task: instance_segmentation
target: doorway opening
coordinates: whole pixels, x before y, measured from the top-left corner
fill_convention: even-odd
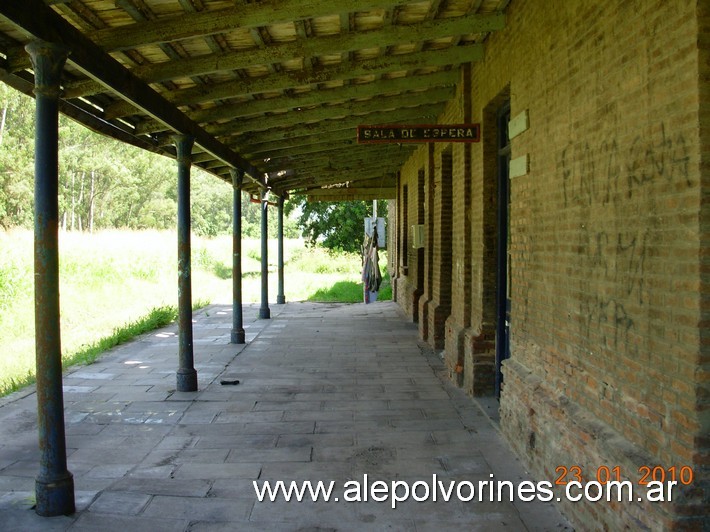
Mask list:
[[[413,322],[419,322],[419,300],[424,292],[425,272],[425,248],[421,246],[416,249],[416,287],[413,299]],[[424,224],[425,220],[425,168],[420,168],[418,172],[416,198],[417,196],[417,213],[416,220],[418,225]]]
[[[438,189],[439,198],[438,215],[439,238],[438,242],[439,254],[438,264],[440,269],[438,283],[435,287],[438,306],[434,316],[434,345],[436,349],[443,349],[445,344],[446,328],[446,321],[451,314],[452,298],[453,255],[453,158],[452,149],[449,145],[441,154],[441,185]]]
[[[508,124],[510,120],[510,102],[506,101],[498,110],[496,118],[497,170],[497,219],[496,296],[496,341],[495,364],[495,395],[499,398],[503,386],[502,361],[510,357],[510,314],[511,308],[510,211],[510,201],[509,170],[511,151],[508,135]]]

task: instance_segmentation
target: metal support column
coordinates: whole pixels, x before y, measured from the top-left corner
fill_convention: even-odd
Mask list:
[[[267,215],[268,203],[267,198],[268,190],[264,189],[262,193],[261,208],[261,304],[259,314],[259,319],[270,319],[270,310],[268,304],[268,222]]]
[[[233,190],[233,265],[232,272],[233,294],[233,326],[231,332],[231,343],[238,344],[245,344],[245,331],[243,327],[242,286],[242,272],[241,251],[242,229],[242,219],[241,196],[244,174],[244,170],[232,168],[230,172],[232,178]]]
[[[277,304],[285,304],[284,283],[284,243],[283,226],[284,204],[284,197],[279,197],[278,202],[278,260],[277,258],[278,264],[277,268],[278,272],[278,285]]]
[[[178,177],[177,188],[177,197],[178,221],[177,225],[178,241],[178,306],[179,346],[179,367],[177,371],[177,390],[183,392],[197,391],[198,387],[197,373],[194,367],[192,323],[191,270],[190,211],[190,178],[191,154],[194,138],[187,135],[175,135],[174,140],[177,150]]]
[[[36,114],[35,151],[35,205],[34,228],[35,324],[36,354],[36,387],[38,406],[38,425],[40,456],[40,470],[35,482],[36,513],[42,516],[56,516],[74,513],[75,505],[73,475],[67,469],[66,447],[63,404],[59,292],[58,227],[58,102],[60,91],[60,78],[68,53],[63,47],[44,42],[32,42],[25,47],[30,55],[35,75]]]

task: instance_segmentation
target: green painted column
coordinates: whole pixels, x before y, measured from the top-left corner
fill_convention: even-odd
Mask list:
[[[72,514],[75,510],[73,475],[68,471],[67,466],[63,403],[59,292],[58,225],[58,105],[61,75],[68,53],[62,46],[36,41],[27,45],[26,50],[30,55],[35,75],[36,116],[35,143],[35,170],[34,265],[35,287],[36,388],[38,407],[38,425],[40,460],[40,471],[35,481],[36,513],[42,516],[54,516]]]
[[[261,305],[259,311],[259,319],[270,319],[270,309],[268,303],[268,220],[267,216],[268,204],[267,198],[268,190],[263,190],[261,196]]]
[[[278,269],[278,285],[277,304],[285,304],[284,283],[284,241],[283,226],[284,204],[284,197],[279,197],[278,202],[278,256],[277,260],[278,264],[277,271]]]
[[[233,265],[232,272],[233,294],[233,326],[231,332],[231,343],[238,344],[245,344],[245,331],[243,327],[242,284],[242,266],[241,257],[242,223],[241,195],[244,175],[244,171],[239,169],[230,169],[233,187]]]
[[[194,366],[192,317],[191,274],[190,201],[190,180],[191,154],[194,138],[187,135],[175,135],[174,140],[177,151],[178,176],[177,183],[177,212],[178,221],[177,225],[178,241],[178,316],[179,338],[179,367],[177,371],[177,390],[181,392],[190,392],[197,391],[198,385],[197,373]]]

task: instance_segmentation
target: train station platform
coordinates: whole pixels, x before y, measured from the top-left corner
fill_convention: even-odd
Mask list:
[[[194,351],[200,391],[192,393],[175,392],[178,335],[174,325],[142,336],[108,352],[93,365],[71,368],[63,378],[68,466],[73,475],[77,511],[74,515],[48,518],[37,516],[33,508],[34,481],[39,469],[36,396],[31,387],[0,400],[0,531],[110,531],[391,530],[530,530],[571,530],[552,503],[479,500],[480,482],[530,480],[488,416],[485,408],[448,382],[439,356],[417,340],[417,329],[393,302],[379,302],[369,305],[294,303],[271,306],[271,320],[257,320],[258,306],[245,306],[246,345],[230,344],[231,306],[213,305],[194,314]],[[258,501],[255,489],[279,481],[334,483],[330,501],[312,501],[308,490],[303,501],[285,501],[282,492],[274,502]],[[401,498],[413,487],[408,500],[394,501],[393,493]]]

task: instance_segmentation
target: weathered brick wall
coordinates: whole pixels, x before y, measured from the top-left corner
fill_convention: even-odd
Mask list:
[[[707,191],[710,190],[710,2],[698,2],[699,86],[700,111],[699,115],[700,151],[700,164],[699,175],[701,191],[700,232],[700,248],[699,259],[701,275],[700,282],[701,307],[700,330],[700,348],[696,381],[696,398],[695,411],[706,414],[700,417],[700,428],[695,453],[698,466],[698,475],[702,480],[698,488],[702,490],[696,497],[707,502],[710,497],[710,417],[707,413],[710,409],[710,251],[710,198]]]
[[[694,451],[700,428],[694,386],[698,355],[699,298],[698,293],[699,210],[697,52],[694,5],[686,2],[568,2],[564,5],[523,1],[510,6],[509,35],[489,44],[488,51],[501,50],[489,65],[509,64],[512,116],[528,108],[532,127],[512,141],[513,157],[530,154],[530,174],[511,180],[512,201],[511,230],[513,257],[512,363],[505,366],[505,387],[501,401],[502,429],[539,474],[553,477],[557,465],[578,465],[589,474],[601,466],[621,466],[626,477],[637,481],[639,466],[697,466]],[[625,505],[610,512],[595,504],[569,505],[566,509],[584,519],[590,513],[613,528],[636,522],[649,526],[669,522],[670,504]],[[485,80],[488,65],[473,69]],[[501,90],[491,87],[491,99]]]
[[[461,168],[454,168],[453,147],[449,144],[437,144],[430,147],[429,160],[432,197],[431,203],[427,202],[427,208],[432,211],[426,215],[433,221],[431,236],[433,240],[428,248],[433,254],[431,277],[431,287],[427,294],[428,303],[426,312],[428,323],[426,328],[427,334],[421,336],[435,349],[444,349],[446,335],[446,322],[451,314],[452,306],[451,292],[456,284],[452,278],[453,270],[452,248],[454,238],[453,223],[453,175],[461,176]],[[446,110],[440,119],[440,123],[461,123],[461,113],[460,98],[456,98],[449,103]]]
[[[423,292],[425,267],[424,260],[418,255],[423,255],[423,250],[413,248],[413,236],[408,229],[406,248],[400,247],[400,260],[398,265],[399,275],[395,282],[398,295],[398,303],[413,320],[418,321],[419,307],[419,301]],[[423,146],[409,159],[400,172],[399,193],[403,194],[403,188],[407,186],[407,223],[410,229],[412,225],[424,223],[425,219],[425,186],[420,181],[419,173],[424,172],[427,164],[427,152]],[[406,269],[402,259],[407,254]],[[422,289],[418,289],[421,284]]]
[[[398,207],[402,200],[387,200],[387,216],[388,224],[386,228],[387,262],[387,270],[389,274],[392,285],[392,299],[397,302],[396,280],[398,276],[398,270],[397,265],[399,261],[399,253],[398,244],[401,240],[398,233],[401,229],[401,223],[399,220],[399,214]]]
[[[640,466],[694,467],[697,481],[676,493],[676,504],[567,504],[564,509],[581,528],[701,528],[706,517],[708,450],[708,321],[710,268],[708,250],[708,193],[710,141],[710,23],[707,2],[580,0],[573,2],[515,0],[508,6],[506,28],[487,39],[485,61],[472,65],[470,102],[473,121],[482,123],[482,143],[470,147],[470,202],[466,202],[467,163],[463,146],[453,147],[452,279],[455,287],[471,279],[466,290],[455,288],[446,329],[446,360],[452,376],[472,394],[491,394],[494,359],[496,211],[494,112],[509,97],[513,117],[527,109],[531,128],[512,140],[512,158],[529,155],[529,174],[511,179],[511,230],[512,273],[511,359],[504,366],[505,382],[501,400],[501,426],[513,446],[540,479],[555,480],[557,466],[579,466],[592,479],[599,466],[620,467],[624,477],[638,482]],[[428,312],[437,307],[437,286],[444,234],[431,230],[432,266],[419,307]],[[422,147],[402,170],[401,183],[407,183],[410,197],[410,219],[414,220],[418,169],[429,166],[428,147]],[[460,121],[467,100],[460,91],[439,122]],[[437,217],[436,196],[431,204],[425,200],[428,224]],[[402,283],[412,294],[412,252],[409,275]],[[442,145],[436,147],[432,163],[440,165]],[[427,338],[432,325],[420,326]]]

